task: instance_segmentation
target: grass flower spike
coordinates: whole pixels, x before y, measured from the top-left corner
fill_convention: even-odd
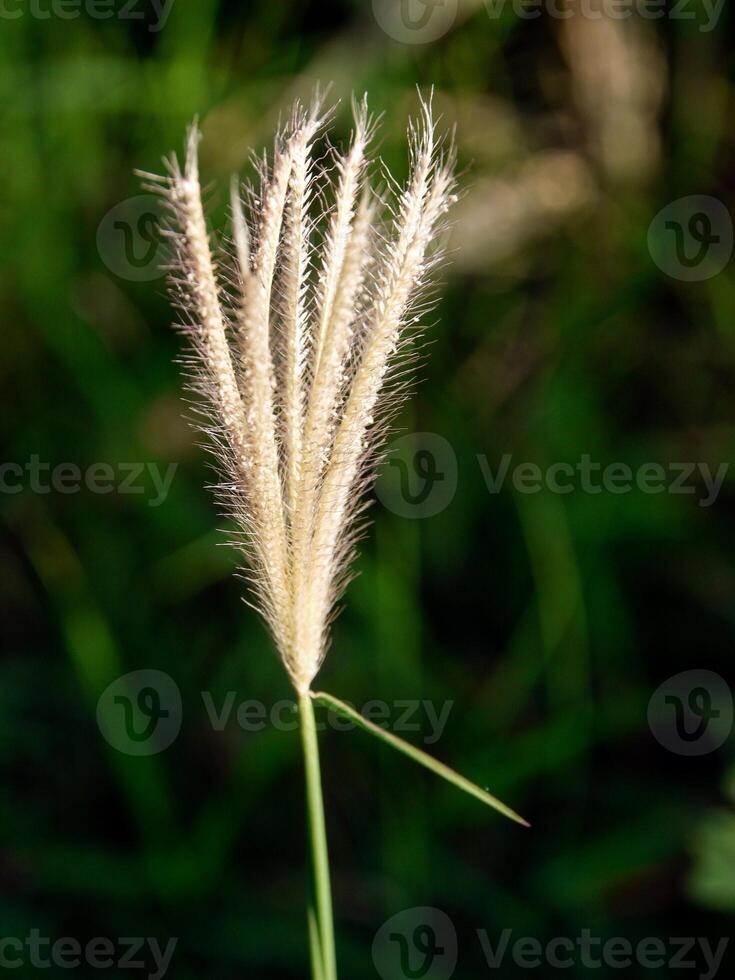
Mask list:
[[[365,98],[354,106],[354,133],[344,152],[319,147],[329,115],[319,98],[309,110],[297,104],[286,127],[277,135],[272,156],[259,164],[259,187],[243,187],[234,179],[231,192],[232,254],[213,255],[202,202],[197,161],[198,129],[190,128],[183,167],[172,157],[162,178],[145,175],[166,201],[174,260],[170,286],[194,351],[190,359],[201,424],[217,454],[223,475],[218,495],[237,525],[236,543],[244,552],[254,604],[264,616],[300,701],[312,848],[314,902],[310,917],[313,976],[326,980],[336,977],[329,874],[313,705],[315,699],[349,716],[351,709],[333,696],[311,692],[324,656],[336,605],[348,581],[356,541],[364,527],[364,498],[374,476],[388,424],[406,391],[406,366],[427,300],[426,285],[442,251],[437,247],[444,218],[454,197],[453,152],[437,135],[430,103],[422,102],[418,121],[409,127],[410,174],[402,188],[384,171],[388,192],[379,196],[370,185],[369,150],[374,129]],[[359,720],[363,728],[515,820],[525,822],[488,793],[398,738]]]

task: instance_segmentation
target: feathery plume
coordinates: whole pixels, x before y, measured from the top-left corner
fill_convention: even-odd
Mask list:
[[[266,618],[287,671],[299,695],[308,693],[325,654],[334,607],[347,581],[366,491],[374,475],[387,423],[406,391],[401,372],[423,310],[417,304],[441,251],[435,247],[438,230],[454,195],[453,154],[437,138],[430,103],[423,102],[419,120],[410,126],[411,171],[402,190],[387,175],[394,201],[382,201],[370,186],[368,152],[374,128],[364,98],[352,106],[356,125],[348,149],[316,157],[315,146],[327,118],[319,100],[310,111],[297,104],[286,127],[278,134],[270,163],[262,163],[259,190],[251,194],[247,217],[238,180],[231,187],[233,263],[236,270],[234,296],[218,275],[207,234],[198,176],[196,123],[190,130],[183,171],[175,159],[167,161],[165,176],[149,178],[168,204],[174,256],[172,291],[185,316],[195,355],[195,386],[206,398],[203,416],[226,475],[219,490],[240,531],[236,542],[245,551],[255,603]],[[315,213],[315,202],[323,202],[322,213]]]

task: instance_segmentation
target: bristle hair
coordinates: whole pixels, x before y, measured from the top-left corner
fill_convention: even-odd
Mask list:
[[[346,150],[317,154],[315,148],[330,115],[319,97],[309,110],[297,103],[287,124],[277,135],[271,159],[260,162],[260,185],[245,205],[239,178],[231,186],[232,253],[226,261],[236,272],[228,281],[214,259],[205,220],[197,161],[199,131],[195,122],[189,131],[183,171],[175,158],[167,162],[164,177],[148,177],[149,185],[162,193],[167,206],[167,234],[172,247],[171,291],[193,346],[193,385],[200,395],[197,424],[208,433],[223,475],[217,492],[236,524],[235,543],[245,554],[253,601],[268,623],[286,669],[299,693],[308,691],[325,655],[335,606],[349,578],[355,544],[364,526],[365,493],[373,480],[389,422],[407,391],[405,372],[425,308],[427,280],[441,253],[436,241],[454,193],[453,153],[438,140],[430,102],[422,101],[418,120],[409,124],[410,173],[404,188],[382,171],[389,195],[378,195],[371,186],[369,150],[375,127],[364,98],[353,102],[354,132]]]

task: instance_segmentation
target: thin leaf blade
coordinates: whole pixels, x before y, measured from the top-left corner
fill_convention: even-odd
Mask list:
[[[311,696],[317,702],[329,708],[419,764],[513,821],[525,827],[531,827],[530,823],[512,809],[490,793],[445,764],[440,762],[427,753],[377,725],[365,718],[348,704],[325,692],[312,692]]]

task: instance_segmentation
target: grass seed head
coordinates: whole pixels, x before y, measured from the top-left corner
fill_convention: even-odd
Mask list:
[[[365,98],[353,104],[354,132],[346,150],[317,157],[314,147],[329,117],[319,98],[310,109],[296,104],[286,127],[277,134],[272,155],[260,168],[260,185],[243,203],[239,179],[231,184],[232,252],[226,263],[236,271],[228,280],[217,267],[207,231],[198,172],[196,123],[190,128],[183,167],[172,157],[162,177],[145,176],[165,199],[173,257],[170,287],[192,345],[192,382],[199,394],[198,419],[217,455],[222,475],[218,495],[236,523],[235,543],[245,554],[252,599],[267,621],[284,664],[298,693],[308,691],[326,652],[335,605],[348,582],[356,542],[362,532],[365,493],[373,480],[389,422],[405,394],[404,373],[427,302],[426,285],[442,253],[436,244],[444,217],[454,197],[453,154],[438,137],[430,103],[422,101],[418,119],[409,125],[410,174],[403,188],[382,168],[387,192],[379,196],[371,187],[369,150],[374,129]]]

